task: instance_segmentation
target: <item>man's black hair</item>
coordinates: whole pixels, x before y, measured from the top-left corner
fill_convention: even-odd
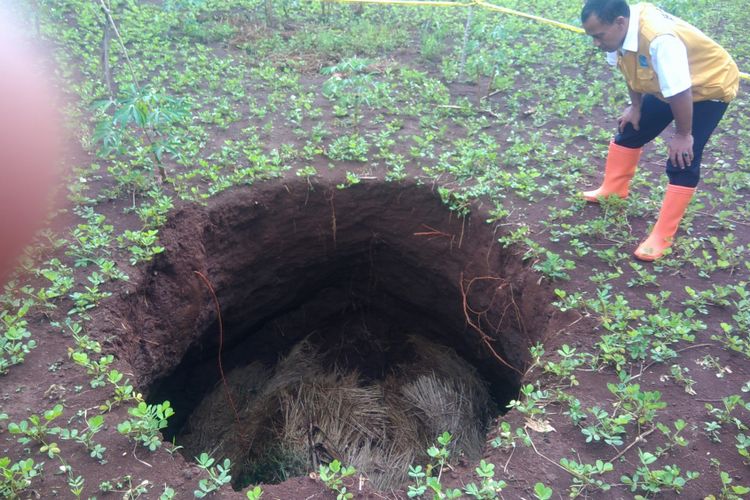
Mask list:
[[[616,18],[621,16],[626,17],[630,17],[630,9],[626,0],[587,0],[581,12],[581,22],[585,23],[593,13],[597,16],[599,20],[606,24],[612,24]]]

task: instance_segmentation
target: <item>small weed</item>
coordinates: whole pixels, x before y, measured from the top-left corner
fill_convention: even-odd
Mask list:
[[[448,459],[450,455],[449,448],[453,439],[451,433],[445,432],[437,438],[438,446],[431,446],[427,451],[428,455],[436,462],[428,465],[425,470],[420,466],[410,466],[409,475],[416,482],[412,485],[409,485],[407,496],[411,498],[422,496],[428,489],[433,491],[433,498],[441,500],[448,499],[460,498],[461,494],[461,490],[448,488],[444,488],[441,482],[442,474],[444,469],[448,463]],[[434,474],[437,469],[437,475]]]
[[[650,467],[658,460],[657,456],[651,453],[643,451],[639,449],[639,457],[640,465],[631,476],[623,475],[620,480],[626,485],[630,487],[630,491],[634,493],[638,492],[642,492],[648,495],[660,493],[665,490],[671,490],[679,494],[682,490],[688,481],[698,478],[700,473],[688,471],[683,478],[681,471],[676,465],[668,465],[661,469],[654,469]]]
[[[727,374],[731,374],[732,372],[731,368],[727,365],[722,365],[719,358],[709,354],[702,357],[695,361],[698,365],[705,369],[709,369],[714,370],[717,378],[724,378]]]
[[[464,489],[467,495],[479,499],[493,499],[497,498],[499,492],[508,485],[503,480],[498,481],[494,479],[494,473],[495,465],[482,459],[478,467],[474,468],[476,473],[481,479],[481,482],[479,486],[473,483],[468,484]]]
[[[622,382],[618,384],[607,383],[608,390],[618,398],[619,402],[620,408],[632,416],[637,423],[639,427],[652,423],[658,411],[665,408],[667,404],[661,400],[661,393],[658,391],[640,391],[640,384],[627,384]],[[621,374],[621,378],[627,377],[627,375]]]
[[[255,486],[247,491],[246,494],[248,500],[260,500],[263,494],[263,491],[260,486]]]
[[[219,490],[222,486],[230,483],[232,478],[230,474],[231,463],[229,459],[224,459],[223,463],[215,463],[214,459],[205,452],[196,457],[198,467],[208,474],[208,478],[199,479],[199,489],[193,491],[196,498],[203,498]]]
[[[538,500],[549,500],[552,498],[553,492],[552,488],[548,487],[541,482],[537,482],[534,486],[534,497]]]
[[[169,401],[164,401],[163,403],[155,405],[150,405],[142,401],[136,406],[128,409],[128,414],[132,417],[120,423],[117,427],[118,432],[131,437],[135,439],[150,450],[154,451],[161,446],[160,430],[166,427],[168,418],[174,415],[174,411],[171,407]]]
[[[64,428],[56,427],[49,430],[50,434],[58,435],[62,440],[71,440],[84,445],[89,452],[91,457],[97,459],[101,463],[107,463],[104,459],[104,453],[107,449],[100,444],[93,441],[94,436],[104,427],[104,418],[101,414],[86,419],[86,427],[82,430]]]
[[[522,428],[517,428],[513,433],[511,426],[508,422],[504,421],[500,423],[500,427],[498,430],[498,436],[491,441],[492,448],[500,448],[504,450],[515,448],[517,442],[521,442],[525,446],[531,446],[531,442]]]
[[[544,406],[550,398],[550,393],[546,390],[536,390],[532,384],[527,384],[522,386],[520,391],[522,396],[521,400],[511,400],[507,406],[510,409],[514,409],[524,414],[532,417],[534,416],[543,415],[545,412]]]
[[[593,407],[588,409],[589,413],[597,420],[582,429],[582,433],[586,436],[586,443],[603,441],[609,445],[620,446],[624,443],[622,437],[626,434],[625,426],[633,420],[632,414],[610,415],[600,407]]]
[[[533,269],[542,273],[553,281],[560,280],[569,280],[570,276],[566,271],[574,270],[576,266],[574,261],[562,258],[560,255],[550,251],[545,251],[545,258],[544,260],[533,265]]]
[[[357,470],[352,466],[344,466],[337,460],[333,460],[329,465],[321,464],[319,468],[319,475],[321,480],[329,489],[337,494],[337,500],[347,500],[353,498],[353,494],[348,492],[343,480],[346,478],[355,474]]]
[[[658,422],[656,425],[659,430],[665,438],[666,442],[665,446],[657,448],[656,455],[660,456],[672,450],[677,446],[684,447],[688,445],[688,441],[679,434],[687,427],[686,421],[679,419],[674,422],[674,432],[670,429],[668,425]]]
[[[30,458],[13,462],[7,457],[0,457],[0,496],[11,499],[20,497],[23,492],[31,485],[33,479],[38,476],[42,471],[43,463],[36,463]]]
[[[563,457],[560,461],[560,465],[573,476],[573,481],[569,492],[571,497],[576,497],[588,491],[610,491],[611,485],[598,477],[613,470],[612,464],[598,460],[593,464],[583,464]]]
[[[369,145],[365,138],[356,133],[354,134],[342,136],[334,140],[327,148],[326,153],[330,159],[338,161],[351,161],[368,162],[368,157]]]
[[[118,238],[118,242],[122,245],[127,247],[131,254],[130,261],[131,265],[136,265],[139,263],[151,260],[157,254],[164,252],[165,248],[157,244],[158,238],[158,230],[148,230],[138,231],[126,230],[122,236]],[[126,240],[133,244],[128,246]]]
[[[721,425],[726,424],[734,424],[738,430],[747,430],[747,427],[740,418],[734,416],[733,412],[738,409],[750,409],[750,405],[746,403],[740,395],[732,395],[722,398],[723,407],[716,407],[710,403],[705,403],[705,407],[711,417]]]
[[[4,309],[0,310],[0,352],[0,374],[4,374],[8,372],[11,366],[22,363],[29,352],[36,347],[36,341],[31,338],[31,333],[28,329],[28,322],[24,318],[33,304],[31,301],[24,301],[22,306],[14,313]]]
[[[709,462],[711,467],[717,471],[721,482],[721,490],[718,496],[712,494],[705,497],[704,500],[743,500],[744,497],[740,496],[750,493],[750,488],[739,485],[731,485],[734,481],[732,477],[726,472],[721,470],[721,464],[719,460],[715,458],[711,458]]]
[[[572,387],[578,385],[578,381],[573,372],[578,368],[585,364],[592,356],[586,353],[577,353],[576,349],[564,344],[561,349],[556,351],[560,358],[559,362],[547,361],[543,366],[544,373],[549,373],[558,378],[567,379],[569,386]]]
[[[689,369],[676,364],[675,365],[671,365],[670,370],[671,377],[675,382],[683,386],[686,393],[693,395],[697,395],[694,389],[695,381],[689,375]],[[662,381],[667,381],[670,377],[667,375],[663,375],[660,379]]]

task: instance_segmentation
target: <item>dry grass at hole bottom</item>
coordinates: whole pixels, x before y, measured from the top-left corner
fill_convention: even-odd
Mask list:
[[[237,407],[239,424],[227,399],[226,389],[220,384],[195,408],[178,440],[188,456],[196,456],[205,450],[217,458],[231,458],[236,486],[259,482],[277,482],[302,474],[334,459],[353,466],[379,489],[397,488],[406,481],[409,465],[425,462],[427,449],[441,432],[447,431],[454,435],[454,453],[462,452],[470,459],[477,459],[483,452],[489,400],[487,388],[475,369],[452,350],[422,337],[411,336],[406,339],[415,356],[413,362],[396,365],[382,381],[365,383],[358,372],[345,372],[324,360],[331,359],[331,352],[323,352],[306,339],[300,342],[273,369],[256,362],[234,370],[226,378]]]

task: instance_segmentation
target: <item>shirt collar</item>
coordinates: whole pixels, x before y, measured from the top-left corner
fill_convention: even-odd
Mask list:
[[[624,51],[637,52],[638,50],[638,36],[641,6],[642,5],[637,4],[630,6],[630,13],[628,29],[620,51],[624,54]]]

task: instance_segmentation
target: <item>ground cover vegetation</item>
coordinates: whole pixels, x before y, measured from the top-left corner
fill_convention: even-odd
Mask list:
[[[750,303],[748,251],[750,243],[750,86],[746,81],[705,152],[703,181],[669,255],[654,264],[637,263],[630,255],[656,216],[664,190],[662,138],[647,148],[628,200],[606,200],[599,206],[586,205],[576,193],[600,178],[607,145],[627,96],[624,85],[584,36],[480,9],[355,6],[287,0],[189,0],[139,1],[39,0],[32,9],[13,3],[29,33],[49,47],[59,86],[67,95],[65,114],[70,140],[64,162],[70,172],[65,188],[70,207],[56,215],[62,223],[41,232],[0,297],[0,494],[5,497],[188,498],[231,493],[233,460],[211,449],[193,449],[185,467],[180,442],[163,441],[161,433],[175,413],[169,401],[149,401],[117,351],[117,338],[94,338],[87,328],[104,300],[123,292],[149,261],[165,251],[158,236],[174,207],[205,203],[219,193],[238,186],[302,179],[311,185],[328,178],[340,189],[373,182],[428,184],[458,218],[483,209],[499,241],[538,273],[565,321],[558,333],[530,347],[521,390],[489,427],[482,461],[468,461],[454,449],[454,436],[443,428],[408,466],[408,481],[380,495],[415,498],[596,498],[608,493],[620,497],[737,499],[750,494],[750,369]],[[730,50],[743,71],[750,69],[750,49],[743,1],[665,0],[657,3],[703,29]],[[293,476],[286,485],[242,485],[241,497],[305,498],[314,493],[344,499],[373,489],[353,465],[334,460],[320,464],[312,480]],[[501,5],[576,24],[581,2],[503,0]]]

